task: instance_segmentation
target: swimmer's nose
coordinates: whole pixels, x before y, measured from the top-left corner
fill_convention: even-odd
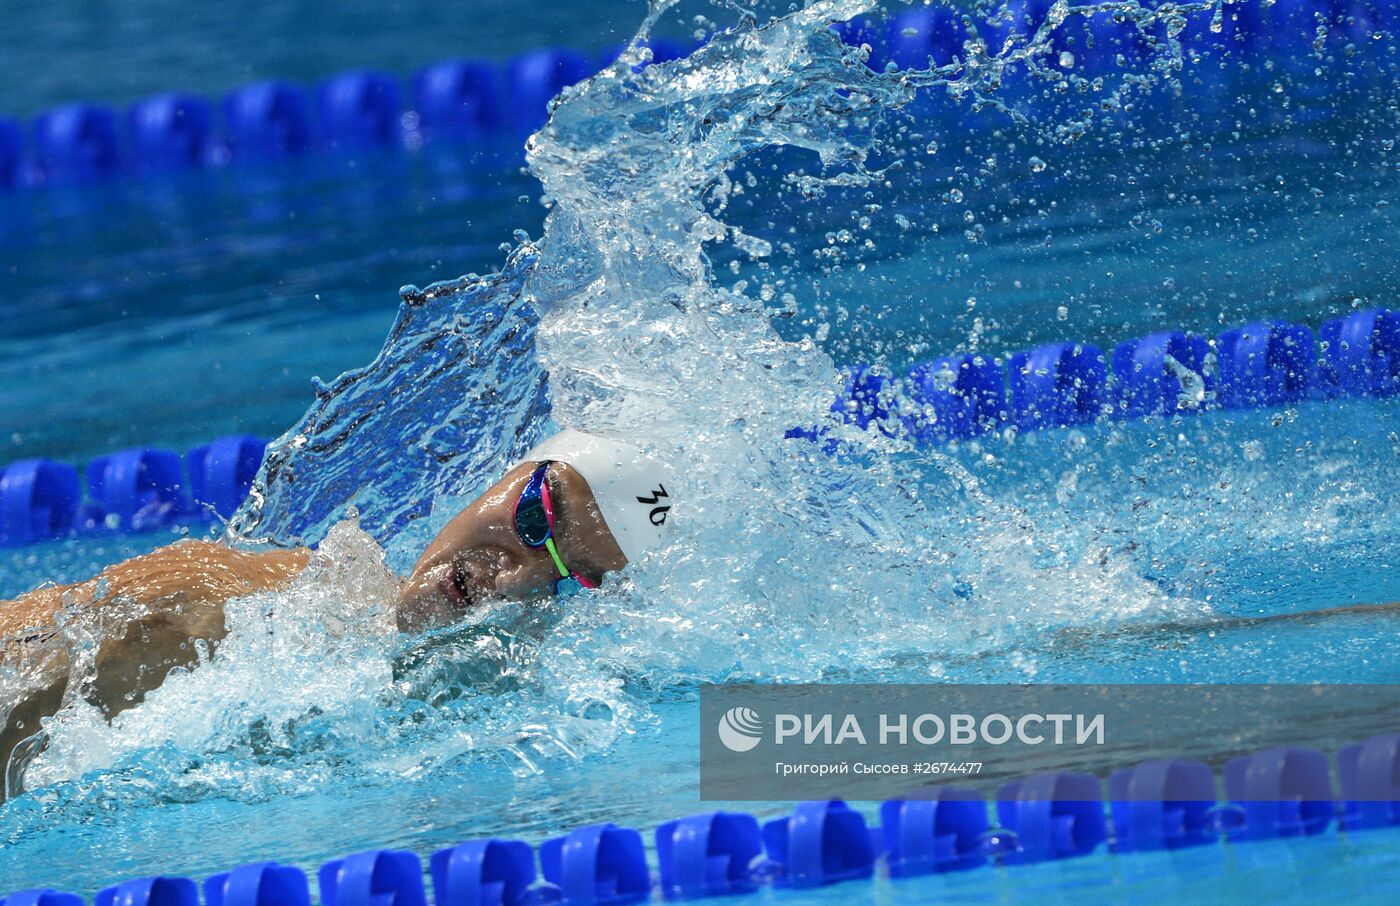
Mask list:
[[[459,559],[453,562],[453,577],[458,589],[475,604],[501,596],[498,587],[498,577],[506,571],[505,554],[497,552],[493,555],[466,559]]]
[[[527,558],[503,565],[494,578],[495,593],[500,597],[518,601],[537,601],[550,597],[554,592],[556,575],[551,561],[534,558]]]

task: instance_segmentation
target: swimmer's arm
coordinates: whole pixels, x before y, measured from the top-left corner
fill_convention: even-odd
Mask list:
[[[159,685],[172,667],[190,665],[199,660],[195,642],[217,643],[225,634],[223,605],[234,597],[282,588],[306,567],[307,550],[248,552],[204,541],[184,541],[110,567],[88,582],[37,590],[13,601],[0,603],[0,639],[6,639],[5,661],[14,663],[18,647],[42,642],[58,631],[56,617],[63,608],[72,608],[76,620],[88,617],[102,629],[89,698],[111,715],[140,701],[145,694]]]
[[[308,551],[245,552],[207,542],[185,541],[107,568],[87,582],[38,589],[11,601],[0,602],[0,664],[26,675],[26,690],[16,702],[0,702],[0,771],[5,771],[16,745],[39,730],[41,720],[57,712],[71,693],[81,694],[110,717],[136,704],[162,683],[172,668],[196,664],[199,640],[212,646],[226,634],[223,605],[234,597],[284,587],[306,567]],[[69,690],[70,669],[68,645],[55,644],[60,613],[66,611],[65,621],[91,621],[100,640],[90,681],[82,690]],[[0,803],[4,800],[5,778],[0,775]]]
[[[107,569],[98,579],[106,582],[105,600],[135,602],[141,615],[127,624],[125,633],[117,632],[99,649],[91,698],[110,715],[138,702],[161,683],[172,668],[194,666],[200,657],[196,642],[206,642],[211,648],[226,635],[224,605],[235,597],[284,588],[305,568],[308,552],[304,550],[257,552],[241,551],[211,542],[185,541]]]

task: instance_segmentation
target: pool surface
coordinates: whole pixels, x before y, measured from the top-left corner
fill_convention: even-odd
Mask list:
[[[230,605],[230,638],[214,661],[176,677],[110,725],[86,705],[64,710],[20,797],[0,805],[0,891],[50,886],[88,896],[121,879],[163,873],[197,878],[260,859],[303,866],[369,848],[435,849],[489,835],[538,841],[595,821],[641,828],[719,806],[777,816],[783,806],[699,801],[697,689],[705,682],[1394,683],[1400,676],[1395,614],[1343,608],[1400,599],[1400,397],[1331,399],[1023,431],[1008,427],[934,448],[840,426],[841,454],[783,433],[828,418],[845,368],[871,363],[893,375],[944,353],[1010,354],[1060,340],[1111,346],[1164,329],[1210,336],[1258,319],[1318,325],[1354,311],[1400,307],[1400,150],[1394,106],[1395,34],[1383,27],[1307,26],[1260,43],[1236,19],[1189,42],[1180,72],[1131,54],[1058,91],[1054,80],[1093,60],[1081,34],[1052,50],[1044,94],[1012,66],[1004,97],[1035,114],[1025,123],[950,100],[944,84],[899,83],[896,72],[846,65],[801,13],[752,33],[743,51],[721,38],[688,62],[647,67],[622,91],[602,83],[569,97],[525,157],[512,139],[190,173],[168,180],[0,194],[0,269],[9,324],[0,343],[0,462],[40,456],[77,463],[134,444],[184,449],[231,433],[341,440],[295,457],[298,487],[267,478],[265,508],[241,514],[249,537],[325,542],[346,569]],[[337,631],[327,612],[354,623],[378,605],[365,590],[410,567],[428,537],[549,424],[531,406],[547,371],[553,420],[607,432],[647,414],[648,436],[698,476],[683,547],[630,568],[615,589],[539,609],[504,604],[453,630],[393,640]],[[1395,829],[1141,854],[754,894],[762,902],[1363,901],[1400,884]],[[285,2],[278,15],[309,22],[304,55],[239,34],[217,14],[172,28],[215,49],[178,70],[210,93],[262,76],[312,79],[349,64],[408,71],[458,52],[489,57],[567,41],[595,54],[635,28],[643,7],[592,2],[524,18],[504,4],[471,11],[477,31],[452,31],[459,8],[441,3],[334,18]],[[0,597],[78,577],[183,536],[168,530],[129,536],[102,534],[0,550]],[[40,75],[0,91],[0,110],[23,115],[97,89],[39,60],[89,39],[90,18],[64,33],[57,11],[26,10],[42,40],[0,52]],[[117,102],[160,88],[165,36],[107,93]],[[401,313],[398,286],[493,274],[471,290]],[[123,53],[148,10],[103,33],[100,54]],[[344,432],[307,411],[375,412]],[[702,27],[689,7],[662,17],[671,34]],[[316,400],[310,380],[367,369]],[[287,503],[321,491],[323,509]]]

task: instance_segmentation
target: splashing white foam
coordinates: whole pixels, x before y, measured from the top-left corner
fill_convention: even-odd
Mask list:
[[[779,146],[808,153],[810,166],[781,185],[803,199],[836,187],[878,190],[887,173],[872,161],[890,152],[880,126],[923,92],[942,91],[971,105],[1006,109],[995,93],[1020,69],[1042,80],[1055,28],[1075,11],[1058,2],[1044,25],[991,47],[970,38],[965,57],[935,70],[874,72],[828,28],[870,8],[858,0],[820,0],[758,26],[745,18],[687,58],[640,70],[619,64],[564,92],[545,127],[528,142],[528,159],[553,206],[539,243],[522,242],[501,274],[405,296],[408,301],[377,362],[323,389],[307,418],[275,444],[252,501],[233,523],[236,533],[287,542],[324,538],[311,568],[286,592],[246,597],[228,605],[229,636],[197,670],[181,672],[109,725],[90,707],[73,704],[47,725],[53,744],[30,768],[30,786],[83,775],[162,748],[254,759],[284,754],[312,777],[332,763],[408,777],[486,751],[532,770],[540,758],[604,748],[648,722],[647,698],[674,684],[741,678],[809,680],[893,670],[913,653],[926,677],[950,654],[1013,645],[1059,626],[1197,609],[1144,578],[1132,558],[1065,545],[1075,527],[1037,518],[993,496],[951,458],[914,451],[903,439],[836,423],[828,410],[842,380],[818,336],[782,339],[763,300],[718,284],[710,256],[721,248],[764,260],[782,238],[749,235],[721,219],[739,161]],[[598,595],[569,599],[547,615],[494,610],[469,627],[396,650],[389,607],[396,587],[376,538],[402,569],[436,521],[431,501],[477,489],[548,428],[539,390],[546,370],[553,422],[638,443],[671,460],[684,477],[684,496],[672,513],[674,543],[630,566]],[[1209,4],[1172,5],[1153,11],[1126,0],[1083,9],[1117,11],[1144,29]],[[787,435],[789,428],[819,424],[832,447]],[[375,538],[339,520],[349,505],[360,506]],[[179,766],[226,786],[230,761],[213,771]],[[646,27],[673,4],[656,1]],[[1174,38],[1161,51],[1179,61]]]

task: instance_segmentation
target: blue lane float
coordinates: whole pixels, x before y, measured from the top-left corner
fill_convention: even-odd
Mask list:
[[[161,526],[180,511],[183,501],[183,464],[179,453],[155,448],[134,448],[110,454],[91,461],[85,470],[89,499],[84,516],[88,523],[114,529],[140,531]]]
[[[1219,399],[1226,409],[1278,405],[1300,401],[1306,397],[1314,380],[1315,353],[1312,332],[1302,325],[1273,321],[1252,323],[1223,333],[1217,338],[1217,356],[1219,372]]]
[[[576,84],[593,73],[587,59],[580,54],[565,49],[547,48],[526,53],[512,61],[508,68],[508,83],[512,106],[514,124],[520,132],[531,132],[543,125],[547,118],[548,105],[563,88]]]
[[[1057,342],[1008,356],[1006,385],[1001,364],[987,356],[950,357],[913,365],[898,381],[866,365],[854,366],[834,410],[850,425],[887,428],[897,398],[908,397],[903,422],[916,443],[939,443],[984,433],[1007,421],[1024,430],[1076,426],[1103,418],[1169,417],[1220,408],[1271,407],[1316,398],[1389,396],[1400,392],[1400,314],[1377,308],[1324,324],[1321,361],[1308,327],[1267,321],[1224,332],[1213,340],[1178,332],[1159,333],[1117,345],[1108,361],[1094,345]],[[817,430],[793,431],[790,436],[817,437]]]
[[[0,546],[13,546],[61,538],[82,531],[142,531],[181,522],[198,523],[213,518],[229,518],[247,496],[265,453],[266,441],[249,435],[234,435],[192,449],[183,460],[176,452],[151,448],[136,448],[97,458],[86,466],[87,497],[85,501],[78,472],[68,464],[40,459],[15,462],[0,471]]]
[[[873,873],[876,855],[872,837],[863,815],[840,800],[800,803],[791,815],[765,822],[762,831],[764,843],[769,859],[782,869],[777,884],[797,888],[810,888],[848,880],[870,877]]]
[[[1099,781],[1091,774],[1076,772],[1058,772],[1033,775],[1002,786],[997,793],[997,811],[1000,824],[1016,834],[1018,848],[1003,858],[1008,864],[1025,864],[1088,855],[1108,839]]]
[[[213,113],[211,105],[202,98],[191,94],[169,93],[151,97],[133,104],[128,113],[128,121],[133,153],[133,165],[143,172],[150,173],[193,168],[205,163],[213,145]]]
[[[115,115],[109,108],[89,104],[70,104],[48,111],[35,121],[35,171],[38,181],[48,184],[93,182],[112,176],[118,171],[121,161]]]
[[[414,101],[420,130],[429,135],[482,136],[501,125],[500,107],[497,101],[499,80],[494,69],[482,63],[466,60],[450,60],[431,65],[419,71],[414,78]]]
[[[231,159],[267,159],[299,154],[307,150],[310,142],[309,106],[304,92],[293,84],[277,81],[264,81],[232,91],[224,100],[225,141]]]
[[[1400,824],[1400,734],[1391,733],[1376,736],[1364,742],[1341,748],[1336,755],[1337,773],[1343,799],[1340,819],[1341,827],[1346,830],[1363,830]]]
[[[218,873],[206,879],[202,886],[206,906],[310,906],[309,884],[305,873],[299,868],[268,862],[243,865],[229,872]]]
[[[208,507],[220,518],[228,519],[245,499],[263,459],[268,442],[251,435],[233,435],[192,449],[186,455],[190,484],[190,496],[196,512],[202,507]]]
[[[989,829],[986,803],[978,791],[953,786],[935,787],[925,796],[883,803],[880,810],[882,835],[886,862],[893,877],[906,877],[948,871],[969,869],[985,865],[988,860],[982,842]]]
[[[1164,332],[1120,344],[1113,350],[1111,362],[1116,394],[1117,414],[1125,417],[1166,416],[1197,409],[1204,404],[1207,393],[1214,391],[1214,380],[1205,367],[1209,348],[1208,339],[1177,332]]]
[[[880,425],[890,418],[890,395],[894,389],[894,382],[891,377],[869,366],[862,365],[854,367],[848,375],[842,392],[832,406],[832,411],[838,413],[846,423],[854,424],[863,430],[875,425]]]
[[[402,110],[399,82],[383,74],[356,72],[334,77],[321,86],[313,103],[305,89],[285,82],[262,82],[234,90],[222,104],[222,123],[214,122],[214,105],[189,93],[161,94],[133,108],[129,129],[118,129],[112,112],[101,105],[77,104],[56,108],[38,117],[27,154],[21,129],[0,119],[0,187],[102,181],[124,172],[143,174],[300,154],[310,149],[417,147],[416,128],[424,138],[479,136],[487,131],[516,137],[543,124],[548,103],[561,89],[591,75],[594,63],[571,49],[547,47],[526,53],[501,66],[481,61],[446,61],[420,71],[412,80],[414,111]],[[1206,53],[1227,47],[1233,55],[1269,52],[1286,65],[1317,38],[1311,25],[1320,13],[1328,24],[1328,39],[1369,46],[1373,33],[1396,25],[1395,4],[1386,0],[1320,8],[1311,0],[1282,0],[1266,11],[1249,2],[1225,6],[1219,33],[1211,32],[1212,11],[1190,14],[1180,38],[1185,46]],[[998,48],[1015,31],[1025,36],[1049,15],[1050,4],[1044,0],[1017,2],[994,24],[971,22],[952,10],[938,7],[908,10],[890,18],[862,18],[833,26],[847,45],[871,47],[871,68],[938,66],[967,55],[966,42],[974,37]],[[1121,67],[1120,58],[1138,58],[1146,44],[1136,28],[1106,12],[1065,23],[1054,41],[1055,50],[1072,52],[1074,69],[1090,77]],[[1182,83],[1198,111],[1228,97],[1226,87],[1203,65],[1197,79]],[[925,98],[914,107],[924,116],[934,110],[947,126],[974,124],[987,115]],[[658,39],[649,46],[654,63],[681,57],[694,46]],[[1034,107],[1047,103],[1026,85],[1008,89],[1007,98]],[[1139,113],[1161,102],[1161,93],[1140,96],[1133,106]],[[1357,75],[1391,79],[1390,69],[1374,65]],[[611,65],[618,53],[614,48],[600,57],[601,66]]]
[[[470,841],[435,853],[430,861],[435,903],[457,906],[511,906],[521,902],[536,879],[534,852],[528,844],[519,841],[492,839],[480,841]]]
[[[94,899],[94,906],[199,906],[198,888],[189,878],[160,876],[130,880],[101,890]]]
[[[416,854],[408,851],[374,850],[355,854],[323,864],[317,875],[321,906],[427,906],[421,862]]]
[[[354,71],[340,74],[325,81],[318,90],[318,98],[322,139],[328,149],[335,150],[391,145],[401,140],[401,99],[398,83],[392,76],[383,73]]]
[[[762,835],[757,821],[753,816],[740,813],[714,812],[694,815],[657,826],[655,837],[661,889],[667,897],[693,898],[739,893],[752,888],[750,865],[763,852]]]
[[[1215,775],[1203,764],[1179,759],[1148,761],[1111,774],[1108,803],[1096,776],[1067,772],[1032,775],[1002,786],[997,794],[997,825],[990,823],[980,794],[953,786],[930,787],[880,806],[881,828],[868,829],[863,816],[839,800],[799,803],[792,813],[764,823],[761,855],[757,819],[745,813],[713,812],[665,822],[656,829],[658,875],[653,879],[639,832],[611,824],[592,825],[542,843],[537,850],[522,841],[491,839],[468,841],[436,852],[429,861],[435,906],[522,906],[527,903],[603,904],[643,901],[657,892],[667,899],[699,899],[745,892],[766,883],[802,888],[871,878],[882,861],[896,886],[906,877],[999,864],[1010,867],[1085,855],[1105,844],[1117,856],[1228,841],[1240,845],[1279,837],[1321,834],[1334,824],[1349,832],[1400,825],[1400,733],[1388,733],[1337,750],[1335,758],[1342,795],[1334,800],[1326,754],[1296,746],[1270,749],[1230,760],[1223,771],[1226,802],[1218,801]],[[420,857],[407,851],[375,850],[328,861],[317,871],[322,906],[427,906]],[[307,876],[300,868],[268,862],[246,865],[208,877],[202,884],[205,906],[309,906]],[[124,881],[100,891],[93,906],[198,906],[197,885],[188,878],[165,876]],[[0,895],[0,906],[84,906],[81,897],[48,888]],[[1238,820],[1217,820],[1225,810]],[[545,881],[536,879],[537,859]]]
[[[1139,852],[1181,848],[1212,843],[1218,839],[1210,815],[1217,802],[1215,778],[1208,766],[1199,762],[1176,759],[1150,761],[1112,774],[1109,782],[1114,852]]]
[[[588,826],[546,841],[539,848],[539,859],[544,878],[561,891],[563,903],[584,906],[631,903],[646,899],[650,893],[650,879],[642,837],[638,831],[608,823]]]
[[[1231,839],[1256,840],[1317,834],[1325,830],[1331,822],[1335,808],[1327,755],[1317,750],[1292,747],[1279,747],[1234,759],[1226,764],[1224,772],[1226,795],[1242,817],[1242,824],[1229,832]]]
[[[1318,364],[1320,386],[1326,395],[1389,396],[1400,392],[1400,311],[1370,310],[1327,321],[1321,327],[1318,335],[1324,350]]]
[[[971,437],[995,429],[1007,416],[1005,381],[1000,366],[988,355],[964,355],[943,358],[913,366],[907,376],[909,395],[917,410],[905,421],[916,441],[930,444]]]
[[[1022,429],[1077,425],[1093,421],[1103,413],[1107,367],[1104,355],[1097,347],[1088,344],[1058,343],[1045,345],[1030,351],[1012,354],[1009,362],[1012,421]]]
[[[0,473],[0,545],[12,546],[63,536],[76,527],[81,497],[77,472],[71,466],[47,460],[31,459],[11,464]]]
[[[14,893],[5,897],[0,897],[0,906],[85,906],[82,898],[74,894],[56,891],[51,889],[34,889]]]

